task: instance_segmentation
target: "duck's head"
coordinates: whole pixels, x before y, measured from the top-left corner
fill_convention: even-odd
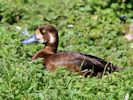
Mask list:
[[[40,26],[36,29],[35,34],[33,34],[27,39],[21,42],[24,44],[28,44],[36,42],[37,43],[41,43],[46,45],[57,46],[58,44],[58,32],[57,31],[53,26],[49,25],[42,25],[44,26]]]

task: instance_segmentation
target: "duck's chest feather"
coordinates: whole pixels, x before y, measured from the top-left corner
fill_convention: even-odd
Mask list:
[[[52,67],[63,66],[76,71],[79,71],[87,69],[92,69],[97,72],[102,72],[104,69],[107,63],[109,67],[110,65],[110,63],[108,63],[105,61],[101,59],[94,56],[83,54],[75,52],[59,52],[57,53],[52,55],[46,58],[46,60],[44,57],[44,63],[47,69],[47,67]]]

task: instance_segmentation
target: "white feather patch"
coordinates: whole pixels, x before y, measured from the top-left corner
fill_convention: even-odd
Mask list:
[[[49,34],[50,38],[49,43],[54,43],[55,41],[55,37],[51,34]]]

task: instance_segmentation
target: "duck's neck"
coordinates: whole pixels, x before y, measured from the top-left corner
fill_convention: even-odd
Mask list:
[[[48,45],[44,47],[43,50],[46,54],[55,54],[57,51],[57,46],[52,46]]]

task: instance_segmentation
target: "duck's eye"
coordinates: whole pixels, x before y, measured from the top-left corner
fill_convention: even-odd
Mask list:
[[[46,34],[46,31],[44,30],[42,30],[42,34]]]

